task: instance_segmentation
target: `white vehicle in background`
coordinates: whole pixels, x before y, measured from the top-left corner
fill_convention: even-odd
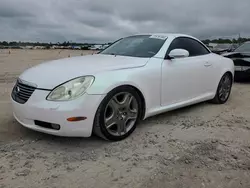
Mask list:
[[[93,50],[99,50],[103,48],[103,45],[93,45],[88,49]]]
[[[48,62],[32,67],[20,75],[13,89],[11,96],[14,118],[24,126],[30,129],[54,135],[76,137],[89,137],[93,133],[107,140],[116,141],[126,138],[134,131],[138,122],[154,115],[204,101],[211,101],[218,104],[226,103],[230,95],[234,74],[234,65],[232,60],[213,53],[199,40],[191,36],[180,34],[144,34],[131,36],[119,40],[104,50],[97,54],[61,59]]]

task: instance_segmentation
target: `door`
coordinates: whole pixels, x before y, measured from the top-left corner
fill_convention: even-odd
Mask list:
[[[189,57],[172,59],[165,59],[162,64],[162,79],[161,104],[164,106],[186,101],[207,94],[208,90],[206,86],[207,80],[209,76],[212,64],[212,62],[206,61],[206,57],[211,52],[205,48],[200,42],[194,39],[187,37],[178,37],[172,41],[167,52],[167,54],[174,49],[186,49],[189,53]]]

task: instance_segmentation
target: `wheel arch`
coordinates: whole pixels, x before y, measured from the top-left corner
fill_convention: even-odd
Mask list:
[[[133,83],[127,82],[123,82],[125,83],[115,84],[105,89],[104,93],[107,94],[118,88],[123,87],[128,87],[132,88],[137,92],[140,97],[141,101],[143,107],[140,119],[144,119],[146,112],[147,103],[146,101],[145,94],[139,86]]]
[[[146,103],[145,98],[143,94],[137,87],[130,85],[125,85],[132,88],[137,92],[140,97],[143,109],[142,110],[141,117],[140,118],[141,120],[144,119],[146,111]]]
[[[108,93],[113,91],[113,90],[118,88],[121,87],[125,87],[123,86],[133,88],[138,94],[141,100],[142,105],[143,107],[140,119],[142,119],[140,120],[144,119],[146,111],[146,102],[144,92],[142,92],[142,91],[139,87],[134,84],[128,83],[123,83],[123,84],[112,86],[114,87],[109,88],[109,90],[104,93]]]
[[[233,82],[234,78],[234,73],[230,70],[227,69],[223,71],[220,76],[219,80],[221,79],[223,75],[228,73],[228,75],[229,73],[232,79]],[[217,82],[219,83],[219,81]]]
[[[233,82],[234,76],[234,74],[230,71],[226,71],[225,74],[227,73],[231,74],[230,75]]]

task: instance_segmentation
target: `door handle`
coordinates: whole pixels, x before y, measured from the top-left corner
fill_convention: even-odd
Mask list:
[[[211,63],[207,62],[203,65],[206,67],[208,67],[212,65]]]

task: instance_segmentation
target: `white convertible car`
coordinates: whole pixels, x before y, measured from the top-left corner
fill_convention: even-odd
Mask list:
[[[180,34],[141,34],[120,39],[110,46],[97,54],[61,59],[44,63],[29,69],[20,75],[13,89],[11,96],[14,117],[21,124],[30,129],[54,135],[76,137],[89,137],[93,133],[107,140],[116,141],[126,138],[134,131],[138,122],[154,115],[204,101],[211,101],[218,104],[224,104],[230,96],[234,75],[234,65],[232,60],[213,53],[199,40],[191,36]]]

